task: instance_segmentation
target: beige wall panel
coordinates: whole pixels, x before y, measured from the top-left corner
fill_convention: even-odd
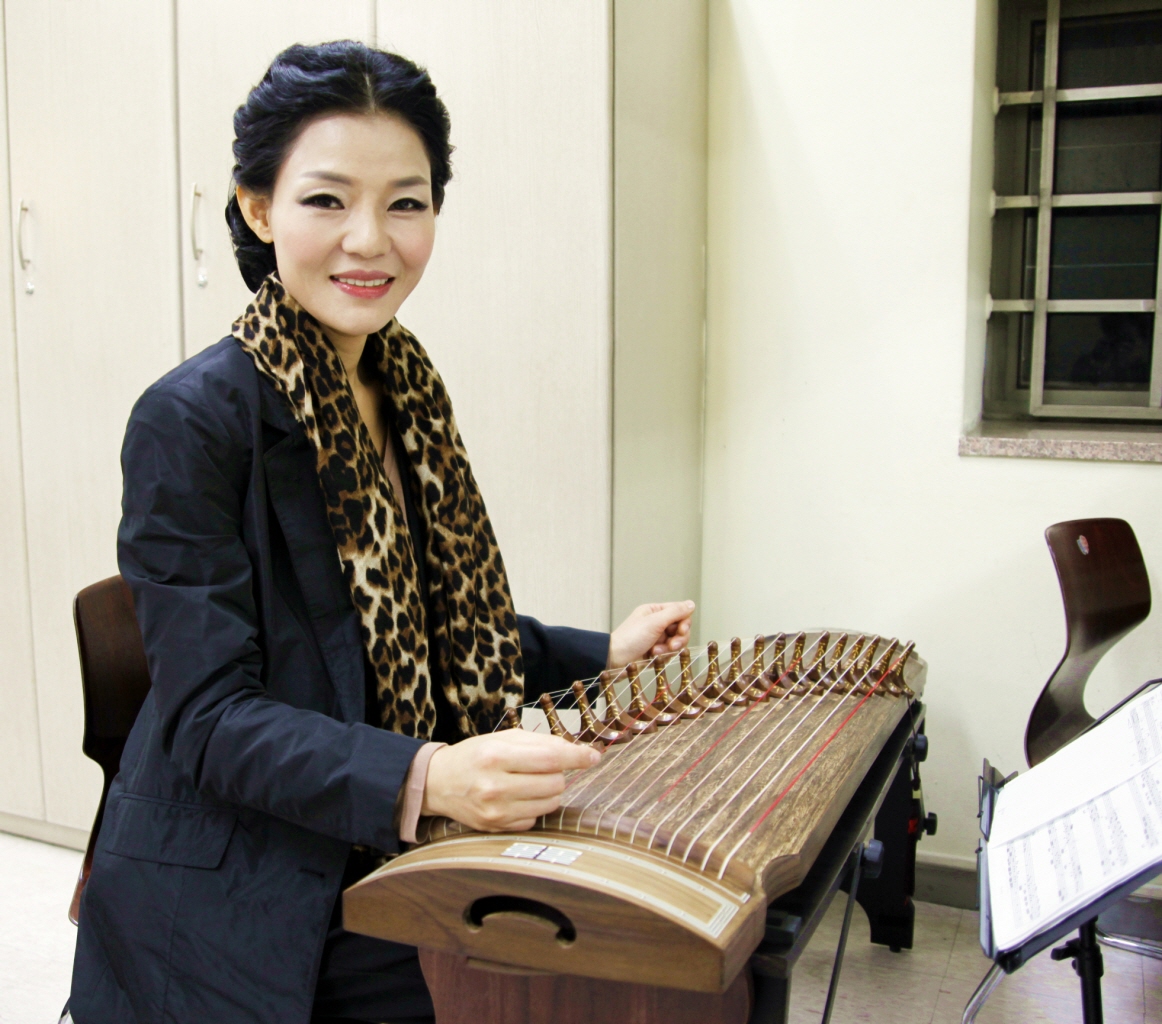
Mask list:
[[[116,572],[115,536],[120,510],[119,452],[129,409],[144,388],[178,361],[181,346],[176,191],[177,187],[172,5],[148,0],[9,0],[5,5],[13,210],[27,201],[23,238],[30,267],[16,272],[17,328],[32,611],[46,815],[50,822],[87,829],[100,792],[100,770],[81,755],[82,703],[70,601],[80,587]]]
[[[707,0],[619,0],[614,6],[614,280],[612,620],[617,623],[637,603],[700,596],[704,275],[706,203]]]
[[[44,814],[29,601],[19,415],[18,366],[12,304],[10,230],[6,218],[0,224],[0,584],[0,699],[0,811],[40,819]],[[7,135],[0,131],[0,202],[9,203]],[[0,113],[6,104],[4,84],[0,75]],[[0,23],[0,58],[3,54],[3,37]]]
[[[974,100],[982,96],[980,66],[992,56],[973,36],[992,29],[974,0],[829,4],[826,18],[812,0],[713,0],[711,26],[707,455],[703,580],[704,635],[708,638],[825,624],[871,629],[913,639],[930,665],[927,693],[931,753],[923,768],[927,809],[940,813],[940,834],[922,841],[921,853],[970,868],[977,837],[976,779],[984,756],[1005,772],[1023,768],[1022,736],[1032,704],[1065,648],[1061,597],[1042,531],[1054,521],[1116,515],[1133,523],[1155,585],[1162,579],[1162,524],[1157,511],[1162,468],[1156,465],[959,457],[956,450],[964,417],[969,284],[978,309],[988,275],[969,263],[985,254],[969,218],[987,217],[988,175],[973,174]],[[1099,709],[1147,678],[1162,676],[1162,617],[1157,612],[1106,657],[1092,681],[1093,706]]]
[[[418,335],[446,379],[469,453],[504,552],[518,609],[552,622],[595,628],[608,625],[610,518],[610,89],[608,5],[600,0],[381,0],[378,6],[378,42],[427,66],[451,113],[455,172],[439,222],[436,250],[424,281],[399,318]]]
[[[314,43],[345,38],[374,42],[374,0],[181,0],[177,0],[177,49],[181,182],[181,246],[186,355],[191,355],[222,338],[252,297],[238,271],[223,214],[228,195],[232,165],[233,114],[278,52],[295,42]],[[194,257],[195,239],[203,254]],[[202,195],[194,199],[195,184]]]

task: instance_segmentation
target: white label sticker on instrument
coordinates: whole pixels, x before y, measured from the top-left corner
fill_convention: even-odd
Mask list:
[[[544,845],[515,842],[502,852],[501,856],[523,859],[537,859],[539,855],[548,848]]]
[[[582,851],[550,846],[536,856],[537,861],[563,865],[570,865],[581,856]]]

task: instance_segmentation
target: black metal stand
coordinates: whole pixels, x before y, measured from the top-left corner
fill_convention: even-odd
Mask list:
[[[1084,1024],[1103,1024],[1103,1011],[1100,980],[1104,973],[1103,957],[1097,939],[1095,918],[1081,926],[1077,937],[1051,951],[1051,958],[1056,961],[1072,958],[1074,970],[1080,978]]]
[[[923,828],[913,821],[913,783],[918,787],[916,736],[926,743],[923,733],[924,706],[916,702],[896,728],[840,818],[800,887],[776,899],[768,909],[766,934],[750,961],[754,986],[750,1024],[785,1024],[789,1017],[791,972],[838,890],[854,888],[856,900],[871,886],[880,888],[868,900],[883,900],[886,908],[884,920],[889,935],[910,948],[912,940],[915,840],[911,838],[910,827],[918,837]],[[867,859],[859,869],[862,881],[857,880],[856,866],[863,855],[863,839],[873,818],[876,838],[882,845],[881,869],[870,871]],[[850,898],[831,985],[835,988],[855,900]],[[897,799],[889,805],[891,791],[906,794],[907,803]],[[907,863],[892,863],[901,856]]]
[[[886,795],[875,822],[875,838],[883,844],[885,853],[883,870],[876,882],[865,881],[855,897],[866,913],[870,924],[871,942],[888,946],[894,952],[913,947],[915,909],[912,897],[915,890],[915,862],[917,834],[913,820],[912,773],[906,759],[901,764]]]
[[[899,768],[876,816],[874,836],[884,847],[883,871],[874,879],[865,876],[857,897],[869,919],[872,943],[886,945],[894,952],[912,948],[915,914],[914,897],[915,888],[916,846],[923,834],[934,835],[937,827],[936,814],[925,814],[921,793],[918,764],[926,759],[928,740],[920,723],[917,733],[909,742]]]

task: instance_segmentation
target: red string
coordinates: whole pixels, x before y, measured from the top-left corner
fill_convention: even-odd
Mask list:
[[[786,795],[796,784],[832,741],[837,737],[867,700],[873,695],[883,681],[899,665],[899,659],[890,666],[876,683],[821,746],[748,831],[748,835],[753,833],[775,809]]]
[[[794,670],[800,659],[795,659],[781,676],[764,691],[763,696],[750,704],[746,709],[717,739],[702,755],[698,757],[678,779],[658,798],[657,803],[660,803],[670,795],[673,791],[729,734],[750,712],[754,708]]]

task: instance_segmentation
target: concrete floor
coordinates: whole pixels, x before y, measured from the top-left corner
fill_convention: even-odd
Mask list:
[[[872,1022],[879,1024],[942,1024],[959,1021],[963,1007],[988,968],[977,941],[977,914],[967,911],[918,902],[915,949],[896,954],[867,942],[867,920],[857,907],[842,973],[833,1023]],[[76,930],[65,916],[81,860],[80,853],[0,833],[0,1023],[5,1024],[55,1024],[68,992]],[[1044,953],[1000,984],[978,1019],[981,1024],[1068,1024],[1081,1021],[1078,983],[1068,963],[1054,963]],[[1113,1024],[1162,1021],[1162,962],[1104,948],[1105,966],[1103,992],[1106,1020]],[[836,900],[799,963],[792,984],[792,1022],[799,1024],[820,1020],[844,906],[843,896]]]

